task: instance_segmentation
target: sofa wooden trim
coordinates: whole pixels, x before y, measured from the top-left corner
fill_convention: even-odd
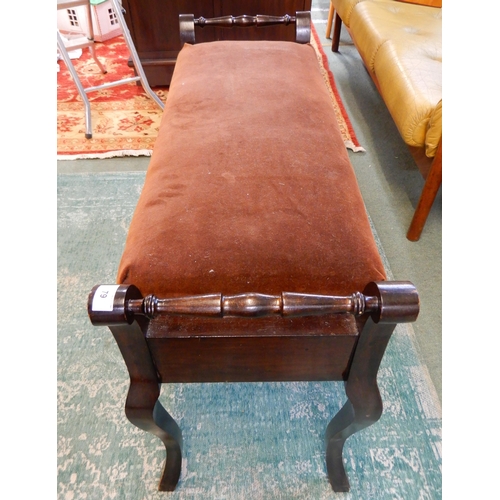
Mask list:
[[[442,184],[442,138],[435,156],[432,160],[425,156],[422,149],[414,148],[410,147],[410,151],[413,155],[416,162],[425,180],[424,186],[407,233],[408,240],[413,241],[418,241],[434,201]]]

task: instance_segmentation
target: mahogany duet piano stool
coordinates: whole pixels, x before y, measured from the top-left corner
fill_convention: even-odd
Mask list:
[[[416,321],[420,298],[411,282],[388,282],[335,115],[310,39],[310,14],[302,12],[281,17],[246,16],[209,19],[180,16],[184,45],[178,57],[160,127],[142,191],[128,233],[115,285],[96,285],[89,294],[88,311],[92,324],[110,326],[130,374],[130,387],[124,409],[132,424],[159,437],[166,447],[166,462],[158,489],[174,491],[181,472],[182,437],[180,428],[158,400],[162,383],[301,381],[344,381],[347,401],[326,428],[326,463],[329,480],[335,492],[350,490],[342,459],[343,445],[349,436],[379,420],[383,407],[376,380],[379,365],[396,323]],[[194,27],[212,24],[242,26],[266,22],[296,23],[298,41],[218,41],[194,44]]]

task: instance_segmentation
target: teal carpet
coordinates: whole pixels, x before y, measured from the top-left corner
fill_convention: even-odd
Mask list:
[[[59,174],[58,180],[58,499],[63,500],[151,499],[180,500],[298,499],[421,500],[441,498],[441,412],[437,397],[425,367],[420,363],[411,326],[399,325],[391,340],[379,373],[379,383],[384,404],[384,414],[376,424],[347,440],[344,455],[352,492],[344,494],[333,494],[327,479],[324,458],[324,434],[327,424],[345,401],[343,383],[164,384],[161,401],[183,430],[184,458],[181,478],[175,493],[158,493],[157,485],[164,459],[164,448],[160,441],[130,424],[123,413],[128,386],[128,374],[112,335],[106,327],[93,327],[87,317],[86,297],[94,284],[114,282],[127,231],[144,179],[144,172],[125,172],[114,174]]]

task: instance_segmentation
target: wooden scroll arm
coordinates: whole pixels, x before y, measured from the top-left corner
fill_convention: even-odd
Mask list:
[[[123,303],[123,310],[117,311],[114,307],[114,294],[121,294],[128,285],[97,285],[92,291],[89,300],[89,315],[94,325],[112,324],[119,320],[130,324],[135,316],[151,319],[163,314],[170,315],[213,317],[246,317],[250,318],[272,316],[294,317],[346,313],[358,316],[365,314],[378,315],[383,305],[378,296],[357,292],[349,296],[333,296],[284,292],[279,295],[268,295],[257,293],[246,293],[235,295],[224,295],[220,293],[160,299],[153,295],[142,298],[129,299]],[[416,317],[418,313],[418,303],[416,309],[414,305],[403,312],[407,317]]]
[[[283,16],[258,15],[254,16],[249,15],[233,16],[232,15],[213,18],[206,18],[202,17],[196,18],[191,14],[180,14],[179,19],[181,44],[188,43],[195,44],[195,26],[202,28],[206,26],[228,28],[235,27],[247,27],[252,26],[261,27],[282,24],[287,25],[292,24],[296,24],[296,43],[309,43],[311,32],[311,17],[309,11],[298,11],[294,17],[287,14]]]

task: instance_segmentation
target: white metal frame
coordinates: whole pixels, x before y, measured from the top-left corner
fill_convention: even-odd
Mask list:
[[[57,5],[58,9],[70,9],[82,5],[87,6],[88,26],[88,35],[70,41],[65,44],[58,30],[57,33],[57,39],[58,49],[74,81],[80,95],[84,103],[85,109],[86,131],[84,136],[88,139],[92,139],[91,111],[90,104],[87,93],[116,86],[139,81],[149,96],[163,109],[164,104],[154,91],[150,87],[123,15],[122,7],[117,0],[111,0],[124,38],[132,59],[137,76],[118,80],[104,84],[85,88],[82,84],[80,79],[69,56],[68,51],[84,48],[88,47],[94,59],[102,72],[106,74],[106,70],[95,54],[93,27],[89,0],[58,0]]]

